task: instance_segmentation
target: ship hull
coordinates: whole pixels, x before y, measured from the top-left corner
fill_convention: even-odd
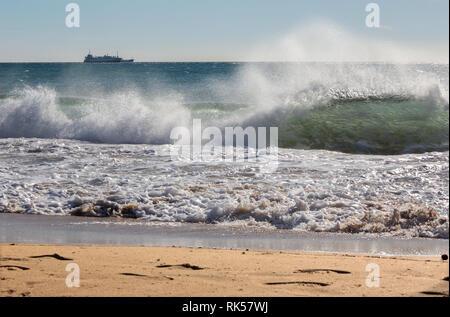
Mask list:
[[[84,63],[91,64],[108,64],[127,63],[134,63],[134,60],[126,60],[122,61],[84,61]]]
[[[135,59],[123,59],[117,56],[111,56],[107,55],[103,56],[93,56],[92,54],[88,54],[84,59],[84,63],[96,64],[115,63],[133,63]]]

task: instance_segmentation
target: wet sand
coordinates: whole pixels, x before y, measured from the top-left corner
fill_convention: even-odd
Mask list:
[[[61,245],[31,245],[2,243],[0,247],[0,296],[186,296],[370,296],[449,296],[449,264],[438,256],[426,257],[377,256],[371,255],[316,253],[281,251],[234,250],[176,247],[87,246]],[[80,267],[80,287],[66,287],[67,265],[75,263]],[[379,279],[374,278],[367,285],[368,268],[379,267]]]
[[[291,230],[266,230],[248,227],[232,227],[216,225],[198,224],[163,223],[126,219],[33,215],[9,214],[0,214],[0,243],[33,244],[92,245],[125,246],[156,246],[165,247],[169,246],[231,249],[239,249],[313,252],[348,253],[379,255],[424,256],[439,256],[449,251],[449,244],[448,239],[433,239],[372,236],[356,234],[303,232]]]

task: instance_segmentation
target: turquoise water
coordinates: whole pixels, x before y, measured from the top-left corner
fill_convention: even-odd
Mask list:
[[[441,107],[434,107],[430,109],[426,100],[405,99],[401,100],[386,99],[373,101],[366,100],[347,102],[339,102],[332,106],[326,106],[318,107],[301,116],[294,116],[288,119],[282,130],[281,145],[285,147],[294,147],[318,149],[325,149],[356,153],[387,154],[433,151],[443,151],[448,150],[449,124],[448,110]]]
[[[204,124],[221,128],[228,126],[275,126],[279,128],[279,145],[286,148],[321,149],[352,153],[393,154],[448,150],[449,126],[448,97],[448,65],[335,64],[315,63],[147,63],[94,65],[75,63],[48,64],[40,63],[24,64],[0,64],[0,138],[27,137],[72,139],[102,143],[161,144],[170,143],[170,130],[178,125],[191,126],[194,118],[201,118]]]

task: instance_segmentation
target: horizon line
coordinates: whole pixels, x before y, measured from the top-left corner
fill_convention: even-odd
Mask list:
[[[365,63],[384,64],[437,64],[448,65],[449,61],[444,62],[442,61],[407,61],[403,62],[395,61],[385,61],[381,60],[367,61],[350,61],[323,61],[317,60],[291,61],[269,60],[252,61],[250,60],[208,60],[200,61],[184,60],[179,61],[139,61],[131,63],[97,63],[100,64],[128,64],[151,63],[335,63],[333,64],[342,63],[357,63],[361,64]],[[82,61],[1,61],[0,59],[0,64],[34,64],[32,63],[39,64],[37,63],[46,64],[87,64]]]

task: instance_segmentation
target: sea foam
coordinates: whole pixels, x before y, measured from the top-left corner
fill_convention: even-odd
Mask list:
[[[22,139],[0,139],[0,212],[35,214],[138,218],[146,221],[176,223],[206,223],[220,225],[320,232],[340,232],[390,236],[448,238],[448,152],[388,156],[352,155],[327,151],[280,149],[278,169],[270,173],[261,173],[259,166],[248,162],[223,163],[219,158],[210,162],[184,162],[171,160],[169,145],[119,145],[97,144],[68,140]]]

